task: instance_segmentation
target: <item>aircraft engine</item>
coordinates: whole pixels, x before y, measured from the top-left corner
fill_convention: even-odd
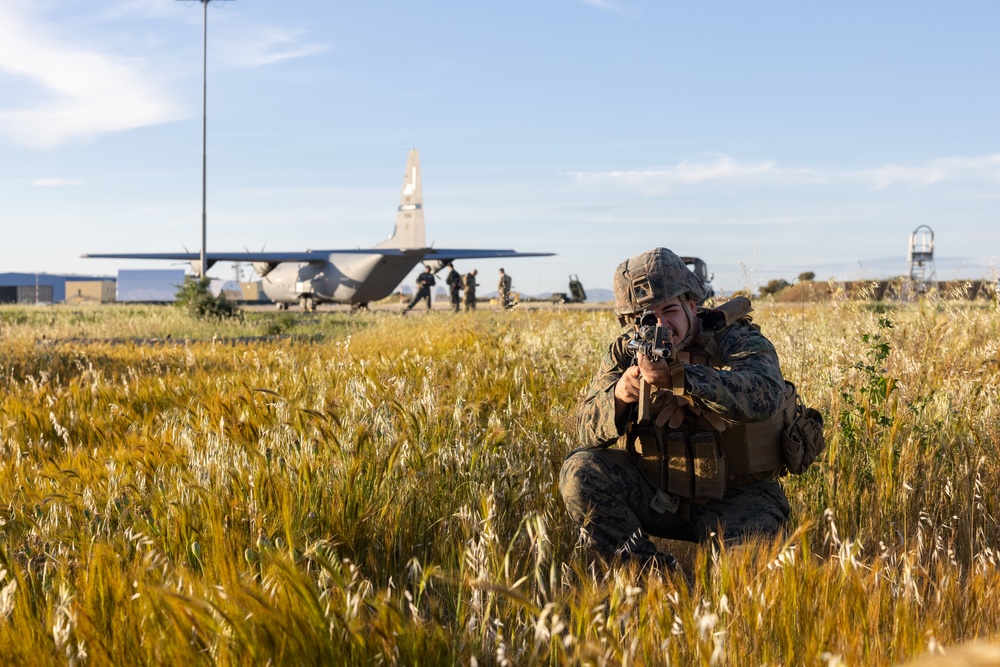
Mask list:
[[[252,265],[256,273],[262,278],[264,277],[278,266],[278,262],[252,262]]]
[[[439,272],[448,264],[448,260],[424,260],[422,263],[430,267],[435,274]]]

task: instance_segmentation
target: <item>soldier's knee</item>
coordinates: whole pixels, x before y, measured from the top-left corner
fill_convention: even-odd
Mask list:
[[[560,473],[560,491],[564,499],[579,498],[601,492],[610,488],[622,474],[615,465],[614,457],[615,451],[601,448],[586,448],[571,451],[564,460]]]
[[[564,497],[567,495],[567,490],[575,485],[579,476],[582,460],[577,456],[578,452],[571,452],[564,461],[560,471],[559,482],[560,491]]]
[[[579,475],[585,471],[593,470],[601,467],[600,458],[601,450],[585,449],[577,449],[569,453],[564,460],[561,472],[561,476],[574,475]]]
[[[697,508],[698,519],[696,521],[705,537],[721,534],[727,544],[737,544],[753,538],[772,538],[783,533],[790,514],[789,504],[782,488],[777,481],[763,481],[730,488],[722,499]]]
[[[576,450],[569,453],[564,461],[560,471],[559,484],[560,492],[564,499],[576,498],[582,495],[584,489],[592,485],[594,477],[600,474],[597,462],[591,452],[587,450]]]

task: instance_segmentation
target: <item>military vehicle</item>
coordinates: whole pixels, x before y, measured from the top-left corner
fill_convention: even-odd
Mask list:
[[[586,301],[586,293],[576,274],[569,275],[569,294],[559,292],[551,294],[548,300],[557,303],[567,304],[572,303],[581,303]]]
[[[707,265],[702,259],[696,257],[682,256],[681,259],[684,263],[703,283],[705,287],[706,299],[716,296],[714,290],[711,284],[711,281],[715,275],[708,272]]]
[[[551,256],[550,252],[519,252],[509,249],[446,249],[427,247],[426,240],[418,150],[412,148],[408,157],[394,234],[387,240],[369,249],[308,250],[300,252],[215,252],[206,254],[206,262],[209,267],[218,261],[250,262],[261,279],[265,294],[281,308],[297,302],[306,310],[314,310],[318,303],[343,303],[361,307],[389,296],[416,265],[422,262],[437,272],[453,260],[466,259],[530,257]],[[81,255],[92,258],[179,260],[190,261],[197,271],[200,253],[107,253]]]
[[[555,292],[546,297],[526,297],[518,295],[518,301],[525,303],[553,303],[560,304],[581,303],[586,301],[586,293],[576,274],[569,275],[569,293],[561,292]]]

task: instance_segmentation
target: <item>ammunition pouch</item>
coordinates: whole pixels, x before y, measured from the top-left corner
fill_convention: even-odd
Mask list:
[[[645,426],[631,425],[626,441],[626,449],[637,456],[640,470],[650,483],[667,493],[696,502],[722,498],[729,485],[739,485],[766,479],[774,479],[788,473],[801,474],[825,448],[822,417],[818,411],[804,407],[792,383],[786,382],[786,396],[780,410],[770,418],[761,422],[729,424],[724,432],[711,431],[709,423],[700,416],[690,417],[681,428],[669,430],[652,424]]]
[[[659,427],[654,426],[636,433],[636,437],[629,440],[628,449],[640,458],[639,466],[642,473],[651,484],[671,495],[690,500],[723,498],[729,479],[726,453],[722,448],[718,434],[706,431],[687,432],[678,430],[667,431]]]
[[[795,410],[791,423],[787,424],[782,439],[782,449],[785,459],[785,465],[788,472],[795,475],[802,474],[815,460],[825,448],[825,437],[823,431],[823,419],[820,412],[812,408],[805,407],[796,394]]]

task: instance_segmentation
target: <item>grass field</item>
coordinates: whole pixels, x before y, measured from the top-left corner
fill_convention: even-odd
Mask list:
[[[591,562],[564,510],[555,484],[563,457],[575,444],[575,408],[617,324],[610,313],[559,309],[463,314],[248,314],[241,322],[198,322],[171,307],[0,308],[0,449],[0,664],[309,664],[891,665],[976,638],[1000,637],[1000,486],[1000,312],[989,302],[927,301],[903,305],[851,303],[757,305],[756,320],[778,348],[785,374],[826,418],[827,452],[804,476],[784,479],[794,516],[784,538],[721,551],[670,542],[689,578]]]

